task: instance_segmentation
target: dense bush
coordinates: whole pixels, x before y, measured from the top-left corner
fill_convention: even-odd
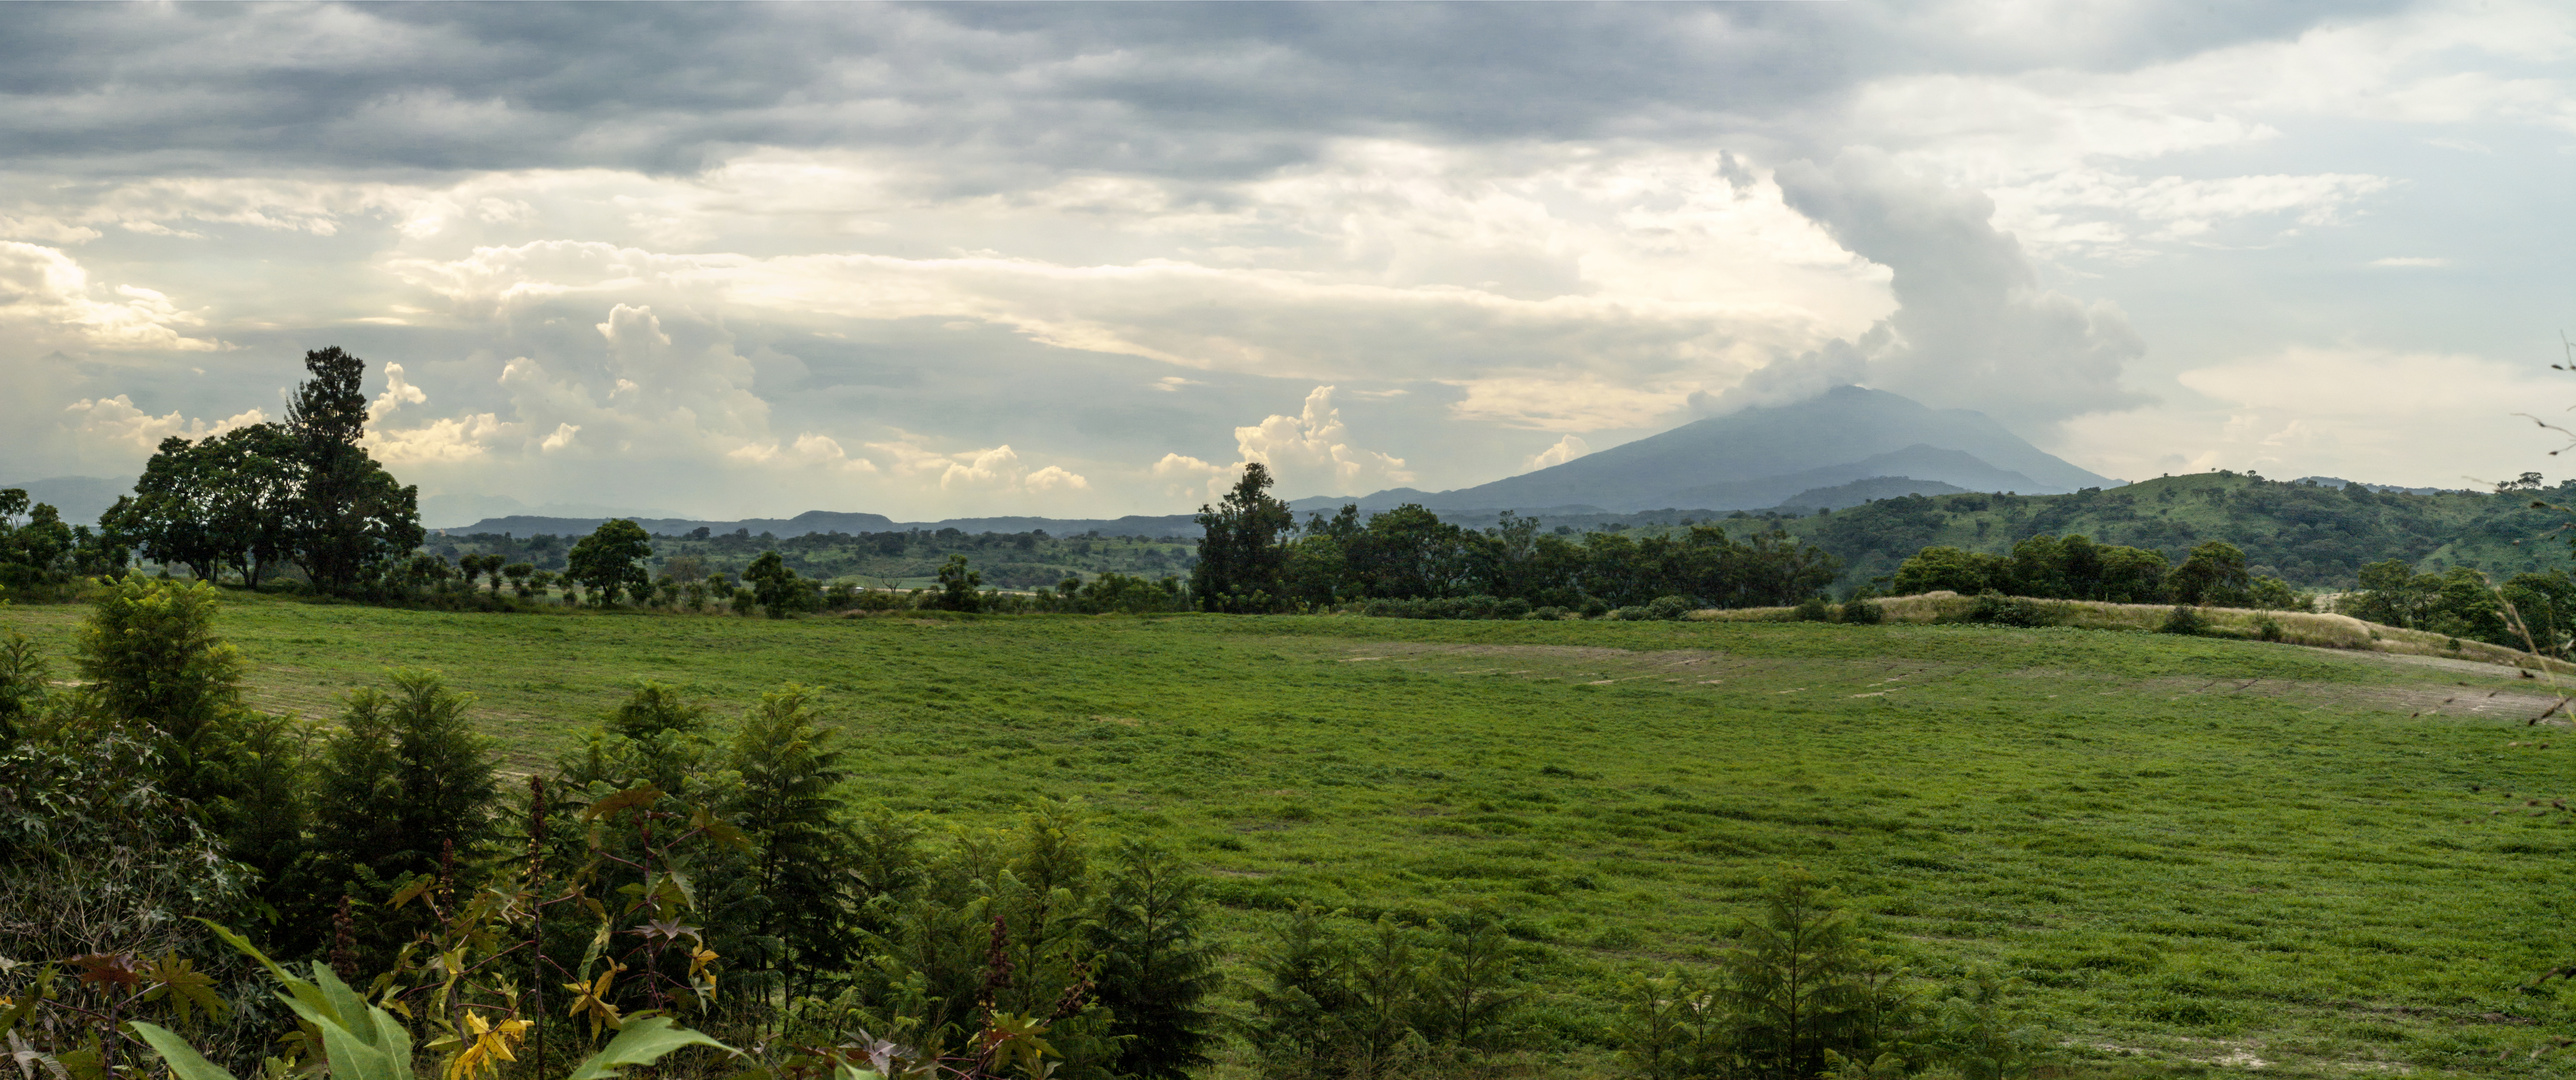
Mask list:
[[[1911,595],[1944,589],[1970,596],[1988,592],[2042,599],[2070,599],[2125,603],[2180,603],[2305,610],[2310,603],[2278,579],[2250,574],[2243,552],[2227,542],[2211,541],[2198,545],[2180,566],[2171,566],[2162,554],[2144,549],[2098,544],[2079,534],[2059,538],[2044,534],[2020,540],[2006,556],[1942,546],[1926,547],[1901,563],[1889,583],[1894,594]]]
[[[1447,598],[1397,599],[1377,599],[1368,601],[1360,608],[1364,614],[1375,617],[1430,619],[1522,619],[1533,611],[1528,601],[1517,597],[1502,599],[1485,595]]]
[[[2566,657],[2576,643],[2576,579],[2563,570],[2519,575],[2498,586],[2468,567],[2453,567],[2438,573],[2417,573],[2403,561],[2389,560],[2365,566],[2360,573],[2361,588],[2343,598],[2338,611],[2370,621]]]
[[[2062,619],[2053,605],[2023,597],[2008,596],[1990,590],[1977,596],[1973,606],[1957,617],[1959,621],[1982,624],[2031,628],[2057,625]]]

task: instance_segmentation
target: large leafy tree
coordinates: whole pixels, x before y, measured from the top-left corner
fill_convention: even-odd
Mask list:
[[[1279,610],[1288,594],[1284,576],[1287,558],[1286,540],[1295,528],[1294,516],[1287,504],[1267,493],[1274,482],[1265,464],[1251,461],[1236,485],[1215,507],[1203,506],[1195,520],[1204,530],[1192,576],[1192,590],[1202,611],[1261,612]]]
[[[302,482],[289,519],[295,559],[318,588],[332,592],[349,592],[419,545],[425,534],[418,523],[417,488],[398,484],[360,445],[370,410],[360,386],[366,362],[336,347],[308,352],[304,363],[313,377],[300,384],[288,408],[286,428],[296,442]]]
[[[256,589],[269,570],[293,552],[292,516],[302,492],[304,477],[302,443],[282,425],[263,423],[193,442],[174,436],[163,441],[135,485],[135,494],[112,508],[105,521],[112,530],[138,544],[152,560],[187,566],[199,579],[212,579],[221,569],[237,569],[246,584]]]
[[[644,564],[652,553],[649,535],[635,521],[618,518],[601,524],[593,533],[577,542],[567,555],[566,577],[582,586],[600,604],[614,604],[620,593],[639,600],[649,594],[650,578]]]

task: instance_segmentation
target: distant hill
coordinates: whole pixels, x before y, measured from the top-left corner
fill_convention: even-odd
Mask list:
[[[1352,499],[1300,499],[1298,509],[1355,502],[1366,512],[1410,501],[1436,510],[1586,508],[1626,512],[1668,507],[1726,510],[1771,508],[1807,490],[1877,477],[1908,477],[1978,490],[2046,495],[2119,484],[2040,450],[1980,413],[1964,410],[1935,410],[1890,392],[1845,385],[1808,401],[1708,418],[1561,464],[1473,487],[1434,493],[1397,489]]]
[[[1838,510],[1861,506],[1874,501],[1910,495],[1938,495],[1962,493],[1971,490],[1935,480],[1921,480],[1899,476],[1876,476],[1832,487],[1810,489],[1783,501],[1775,509],[1785,512],[1811,512],[1818,509]]]

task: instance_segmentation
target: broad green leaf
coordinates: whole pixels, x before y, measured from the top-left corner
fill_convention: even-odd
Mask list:
[[[576,1068],[566,1080],[605,1080],[618,1075],[622,1068],[649,1064],[674,1051],[690,1045],[705,1045],[730,1053],[737,1052],[710,1037],[694,1030],[675,1026],[667,1017],[653,1016],[629,1020],[608,1046]]]
[[[168,1030],[146,1022],[137,1021],[129,1024],[131,1030],[159,1053],[175,1080],[236,1080],[233,1074],[207,1060],[183,1039]]]

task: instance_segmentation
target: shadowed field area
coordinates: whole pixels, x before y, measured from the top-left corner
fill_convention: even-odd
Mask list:
[[[791,680],[818,687],[856,750],[859,795],[970,827],[1003,823],[1034,796],[1082,797],[1101,831],[1168,837],[1215,878],[1237,954],[1277,912],[1302,902],[1403,918],[1481,907],[1505,918],[1541,991],[1530,1015],[1559,1048],[1602,1037],[1627,976],[1713,956],[1769,871],[1798,862],[1845,889],[1914,971],[1945,976],[1987,965],[2028,980],[2032,1004],[2076,1061],[2314,1075],[2393,1070],[2557,1073],[2557,1054],[2530,1057],[2572,1018],[2556,992],[2525,989],[2535,975],[2569,961],[2564,867],[2576,841],[2563,725],[2526,726],[2555,698],[2513,669],[2274,644],[2102,630],[1775,623],[1447,622],[1346,618],[1246,617],[765,620],[615,613],[443,614],[235,598],[220,626],[249,656],[258,704],[327,719],[338,696],[396,666],[432,666],[480,698],[476,713],[517,771],[542,767],[641,678],[676,682],[734,715],[760,691]],[[0,622],[64,655],[79,608],[0,608]]]

